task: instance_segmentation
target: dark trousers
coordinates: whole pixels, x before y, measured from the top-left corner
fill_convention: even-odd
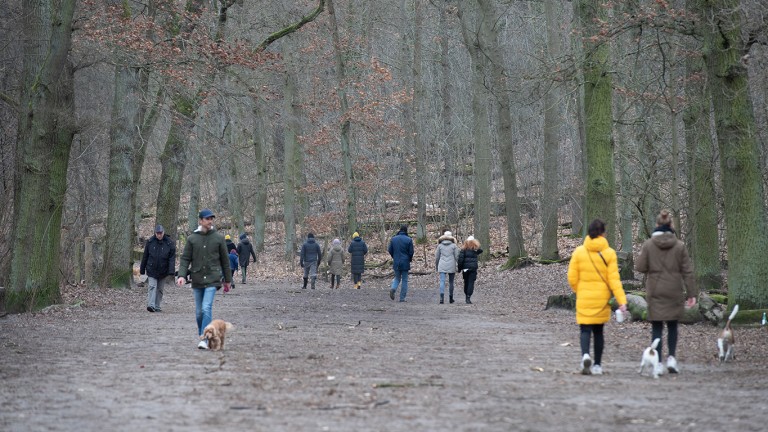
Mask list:
[[[363,273],[352,273],[352,277],[353,283],[356,283],[361,282],[362,274]]]
[[[668,342],[669,356],[675,356],[678,336],[678,320],[666,321],[668,333]],[[660,338],[660,343],[657,349],[659,360],[660,362],[662,358],[663,337],[662,339],[664,321],[652,321],[652,335],[651,342],[657,338]]]
[[[461,272],[464,280],[464,292],[466,296],[471,297],[474,291],[475,282],[477,277],[477,270],[468,270]]]
[[[590,343],[591,335],[594,334],[594,365],[600,365],[604,346],[603,324],[591,324],[593,325],[580,324],[580,343],[582,355],[585,354],[589,354],[590,350]]]

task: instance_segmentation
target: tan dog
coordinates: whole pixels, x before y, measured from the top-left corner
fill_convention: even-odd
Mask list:
[[[726,362],[733,359],[734,344],[735,340],[733,331],[731,327],[731,322],[735,317],[739,310],[739,306],[735,305],[728,319],[724,328],[721,332],[717,340],[717,342],[719,353],[719,359],[721,363]]]
[[[208,339],[208,348],[215,351],[222,350],[224,347],[226,332],[234,328],[232,324],[219,319],[214,319],[209,325],[205,327],[203,334],[200,338],[202,340]]]

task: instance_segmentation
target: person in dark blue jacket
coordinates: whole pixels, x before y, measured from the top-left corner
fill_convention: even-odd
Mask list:
[[[322,252],[319,244],[315,240],[314,233],[308,233],[306,242],[302,245],[300,257],[300,264],[304,271],[303,282],[303,289],[307,288],[308,279],[311,279],[311,289],[315,289],[315,285],[316,281],[318,264],[322,261]]]
[[[464,291],[467,304],[472,304],[471,297],[473,295],[475,283],[477,277],[478,265],[478,257],[483,251],[480,247],[480,243],[471,234],[463,244],[459,253],[458,264],[458,269],[462,274],[464,282]]]
[[[348,252],[350,253],[351,270],[354,286],[356,289],[360,289],[362,282],[361,278],[365,268],[365,256],[368,252],[368,247],[356,231],[352,236],[353,239],[348,248]]]
[[[392,283],[390,291],[390,299],[394,300],[398,286],[402,282],[399,299],[400,302],[405,302],[408,288],[408,274],[414,253],[414,245],[412,239],[408,236],[407,229],[407,225],[401,225],[399,232],[392,238],[388,247],[388,251],[393,260],[394,277]]]
[[[146,242],[144,251],[140,266],[140,275],[147,274],[148,278],[147,309],[150,312],[162,312],[161,306],[164,290],[164,283],[169,275],[173,275],[175,271],[176,249],[175,242],[172,241],[169,236],[165,235],[163,226],[158,224],[155,228],[155,235]]]
[[[231,288],[233,289],[235,288],[234,277],[235,273],[239,270],[239,256],[236,249],[234,247],[230,249],[229,254],[230,266],[232,274],[232,281]]]

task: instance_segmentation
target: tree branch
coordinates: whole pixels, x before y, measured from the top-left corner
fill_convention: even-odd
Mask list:
[[[316,9],[309,15],[304,17],[296,23],[271,34],[256,48],[255,52],[259,53],[265,50],[271,43],[298,30],[306,24],[313,21],[324,9],[325,4],[325,0],[319,0],[319,3]]]
[[[14,110],[18,111],[19,109],[19,101],[4,92],[0,91],[0,101],[2,101],[6,103],[11,106]]]

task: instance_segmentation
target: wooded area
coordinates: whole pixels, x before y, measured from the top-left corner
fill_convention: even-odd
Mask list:
[[[704,290],[727,289],[729,302],[745,309],[768,308],[768,224],[766,208],[768,113],[768,7],[762,0],[639,0],[627,1],[405,0],[386,2],[359,0],[146,0],[8,0],[0,4],[0,154],[1,164],[0,285],[5,287],[5,308],[13,312],[33,310],[60,301],[60,284],[82,281],[92,287],[129,287],[134,252],[155,222],[180,241],[197,226],[197,210],[207,206],[217,213],[217,223],[252,235],[257,251],[263,251],[267,230],[282,233],[284,260],[293,260],[301,238],[310,230],[324,236],[390,236],[392,223],[414,221],[417,242],[433,241],[444,228],[465,236],[471,233],[492,252],[507,250],[507,269],[533,257],[545,261],[561,259],[557,246],[558,227],[569,223],[577,234],[594,217],[606,220],[610,245],[627,253],[650,234],[659,209],[670,208],[693,259],[697,278]],[[490,236],[493,210],[502,209],[507,241],[494,243]]]

